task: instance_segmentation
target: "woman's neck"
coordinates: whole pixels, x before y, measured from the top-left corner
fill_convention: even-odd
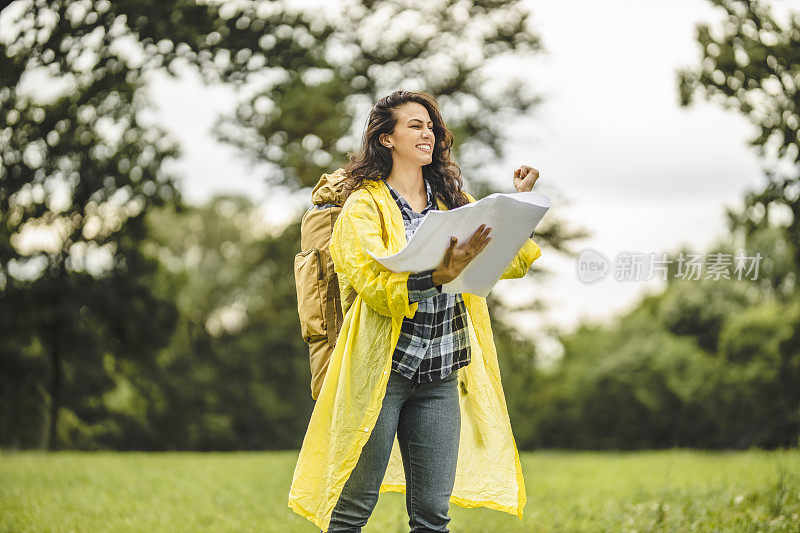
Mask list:
[[[425,197],[427,194],[422,171],[422,167],[416,164],[405,166],[401,163],[395,160],[390,175],[386,178],[386,182],[394,189],[406,197]]]

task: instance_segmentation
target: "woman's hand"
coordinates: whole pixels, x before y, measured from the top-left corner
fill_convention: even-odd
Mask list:
[[[530,192],[539,176],[539,171],[531,166],[523,165],[520,168],[516,169],[514,173],[513,182],[517,192]]]
[[[432,274],[432,280],[435,285],[440,285],[448,283],[456,278],[464,269],[485,247],[491,239],[488,235],[492,228],[486,228],[486,224],[482,224],[476,230],[467,242],[463,245],[457,246],[457,237],[452,237],[441,264],[436,268]]]

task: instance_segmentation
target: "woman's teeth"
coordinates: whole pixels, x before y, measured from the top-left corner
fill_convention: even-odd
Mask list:
[[[431,152],[431,148],[427,145],[417,145],[417,148],[427,153],[429,153]]]

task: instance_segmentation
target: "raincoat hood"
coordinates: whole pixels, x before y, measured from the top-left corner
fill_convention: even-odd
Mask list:
[[[379,415],[403,318],[414,317],[418,304],[408,302],[407,282],[410,272],[394,273],[382,266],[366,252],[384,256],[398,252],[406,243],[402,215],[383,180],[368,180],[348,197],[335,223],[329,249],[339,278],[342,301],[355,289],[357,297],[345,312],[344,321],[298,457],[289,494],[289,507],[326,531],[332,512]],[[464,293],[472,355],[470,364],[458,370],[461,424],[456,480],[450,502],[465,507],[482,506],[522,516],[526,496],[521,464],[511,428],[485,298]],[[405,476],[396,436],[390,459],[380,490],[405,492]],[[530,238],[505,270],[503,278],[521,278],[541,253],[539,246]],[[437,200],[439,209],[447,209]]]

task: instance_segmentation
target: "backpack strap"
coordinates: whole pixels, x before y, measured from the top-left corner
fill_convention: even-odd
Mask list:
[[[345,300],[347,304],[348,308],[352,305],[357,295],[356,290],[352,290],[348,295]]]
[[[340,291],[336,290],[329,290],[326,299],[326,317],[333,317],[333,323],[328,329],[327,333],[328,341],[332,347],[335,343],[339,332],[343,323],[343,306],[341,302],[341,298]],[[346,306],[349,308],[353,303],[358,293],[353,288],[345,299]],[[338,287],[338,277],[334,271],[333,276],[336,282],[334,286]]]
[[[340,318],[341,314],[341,305],[339,305],[340,297],[337,290],[332,290],[332,284],[329,284],[326,296],[326,311],[325,316],[329,318],[329,321],[327,325],[327,331],[328,345],[332,347],[335,345],[342,322]],[[338,283],[336,285],[338,288]]]

